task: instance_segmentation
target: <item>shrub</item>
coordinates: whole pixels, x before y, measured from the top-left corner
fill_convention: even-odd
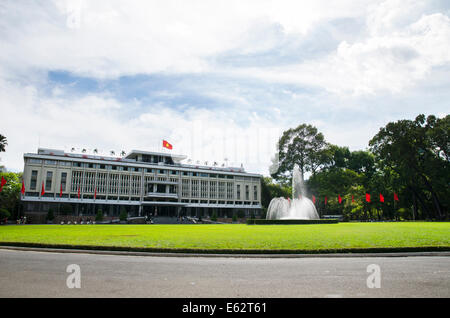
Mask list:
[[[235,214],[233,214],[232,220],[233,222],[237,222],[237,215]]]
[[[47,219],[48,221],[52,221],[54,218],[54,213],[52,208],[51,207],[48,211],[47,215]]]
[[[124,206],[123,208],[122,206],[121,210],[120,215],[119,217],[120,221],[126,221],[128,216],[128,215]]]
[[[213,221],[217,221],[217,215],[216,211],[213,211],[213,213],[211,219]]]
[[[237,217],[242,218],[246,217],[245,216],[245,212],[243,210],[239,210],[237,213]]]
[[[97,221],[103,221],[103,213],[101,209],[99,211],[98,209],[95,219]]]
[[[68,215],[72,214],[73,210],[71,205],[69,204],[64,204],[62,205],[60,210],[62,215]]]
[[[0,208],[0,219],[9,218],[11,215],[9,211],[4,208]]]

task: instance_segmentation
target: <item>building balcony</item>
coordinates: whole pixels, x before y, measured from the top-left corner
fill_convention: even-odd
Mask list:
[[[146,197],[152,197],[165,198],[169,198],[178,199],[179,197],[180,196],[176,193],[168,193],[152,192],[148,192],[146,195]]]

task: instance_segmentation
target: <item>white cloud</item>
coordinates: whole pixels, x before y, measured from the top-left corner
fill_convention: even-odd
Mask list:
[[[83,1],[79,0],[31,3],[7,2],[0,13],[4,28],[2,37],[3,47],[0,60],[15,68],[29,67],[27,68],[61,69],[88,76],[103,77],[114,77],[126,74],[148,73],[164,71],[173,72],[199,72],[211,70],[205,59],[220,53],[239,48],[247,52],[270,48],[260,40],[260,35],[251,35],[259,32],[264,35],[265,30],[257,27],[261,21],[280,25],[286,32],[304,34],[316,23],[322,20],[344,16],[356,16],[365,10],[366,1],[358,1],[356,5],[350,1],[341,1],[337,4],[329,5],[328,1],[301,2],[295,1],[144,1],[136,2],[114,1]]]
[[[280,133],[279,128],[272,123],[258,116],[251,116],[248,126],[239,126],[230,115],[222,111],[192,108],[180,113],[163,105],[148,105],[147,110],[130,118],[123,117],[123,112],[127,106],[108,96],[89,95],[76,98],[45,96],[41,96],[36,88],[32,86],[24,88],[8,82],[0,81],[1,116],[10,120],[2,120],[2,132],[8,139],[7,153],[2,154],[2,163],[10,169],[22,171],[23,165],[22,156],[24,152],[35,152],[37,146],[69,150],[74,147],[79,151],[83,148],[92,150],[98,148],[102,154],[108,154],[111,149],[118,153],[122,150],[128,151],[135,149],[161,151],[162,139],[168,139],[174,146],[174,153],[186,154],[193,160],[207,161],[211,164],[215,161],[222,163],[226,157],[229,165],[239,166],[243,162],[245,167],[253,172],[266,173],[269,158],[275,150],[275,143]]]
[[[363,41],[354,43],[341,42],[335,51],[320,59],[312,59],[295,65],[279,66],[263,68],[244,68],[228,71],[240,76],[252,76],[269,80],[269,81],[302,85],[315,85],[338,95],[371,95],[379,93],[398,93],[410,89],[428,79],[434,68],[444,65],[450,65],[450,18],[440,13],[429,15],[424,15],[417,21],[403,28],[389,34],[372,36]]]
[[[266,0],[188,1],[78,1],[31,2],[4,1],[0,10],[0,111],[2,115],[2,133],[8,137],[8,152],[1,157],[8,168],[22,170],[22,153],[35,150],[37,144],[54,148],[79,147],[121,150],[139,149],[158,150],[162,137],[172,141],[178,151],[200,161],[222,161],[226,157],[235,164],[244,163],[250,171],[266,172],[277,139],[283,129],[305,122],[316,124],[328,141],[349,146],[353,149],[364,148],[378,127],[412,109],[422,109],[418,102],[393,109],[392,102],[402,106],[405,100],[429,101],[423,92],[431,86],[430,95],[439,96],[440,101],[432,100],[437,113],[446,113],[441,101],[448,96],[448,70],[450,66],[450,21],[448,13],[429,1],[412,0],[404,1],[270,1]],[[223,106],[212,109],[195,106],[195,99],[172,108],[164,103],[147,104],[141,100],[119,101],[113,93],[102,91],[71,96],[63,85],[48,83],[47,72],[58,69],[73,75],[101,79],[140,74],[203,74],[206,82],[197,81],[189,88],[196,94]],[[222,64],[220,58],[231,53],[252,59],[252,54],[272,54],[271,63],[252,63],[238,65]],[[171,90],[162,85],[152,96],[170,99],[182,99],[184,91],[175,85]],[[296,43],[319,43],[332,40],[333,46],[319,56]],[[336,23],[345,24],[347,20],[357,20],[361,28],[355,31],[337,27]],[[360,110],[358,122],[350,112],[346,119],[339,115],[343,109]],[[374,111],[385,114],[375,120],[371,117]],[[399,99],[385,104],[388,95]],[[314,31],[323,26],[316,40]],[[295,52],[297,46],[307,52]],[[272,109],[272,116],[262,113]],[[272,52],[282,50],[279,56]]]

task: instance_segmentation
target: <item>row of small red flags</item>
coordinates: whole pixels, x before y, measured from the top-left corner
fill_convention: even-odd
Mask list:
[[[0,193],[3,189],[3,186],[7,183],[6,179],[2,176],[0,184]],[[42,182],[41,195],[42,197],[45,193],[45,191],[44,182]],[[25,193],[25,186],[23,180],[22,182],[22,185],[21,192],[23,196]],[[60,191],[60,197],[62,197],[63,190],[61,184]],[[80,187],[78,190],[78,199],[80,196]],[[97,192],[95,188],[95,192],[94,196],[96,197]]]
[[[366,193],[365,198],[366,202],[371,202],[371,195],[368,193]],[[379,196],[379,201],[381,202],[385,202],[385,198],[384,198],[383,194],[380,193]],[[395,201],[399,201],[399,197],[398,197],[397,193],[394,192],[394,199]],[[339,194],[338,196],[338,200],[339,204],[341,204],[343,199],[342,198]],[[315,205],[316,202],[316,198],[313,194],[312,196],[312,200]],[[324,201],[325,205],[327,204],[328,200],[327,196],[325,196]],[[352,195],[352,203],[356,202],[355,201],[354,195]],[[288,199],[289,201],[289,198]]]

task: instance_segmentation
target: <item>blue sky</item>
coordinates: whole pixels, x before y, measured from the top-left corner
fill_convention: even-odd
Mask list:
[[[365,149],[370,138],[389,121],[415,117],[418,113],[448,115],[450,95],[450,6],[448,1],[392,0],[388,1],[342,0],[337,2],[319,1],[138,1],[131,3],[124,1],[11,1],[0,4],[0,109],[4,118],[0,133],[7,136],[9,144],[6,152],[1,155],[2,162],[9,170],[20,171],[23,167],[23,152],[35,152],[37,147],[99,149],[105,152],[138,149],[159,151],[162,138],[171,141],[175,152],[185,154],[194,161],[224,162],[226,157],[229,165],[243,166],[249,171],[267,174],[271,159],[274,155],[276,142],[283,130],[305,123],[313,124],[324,134],[327,141],[354,149]]]

